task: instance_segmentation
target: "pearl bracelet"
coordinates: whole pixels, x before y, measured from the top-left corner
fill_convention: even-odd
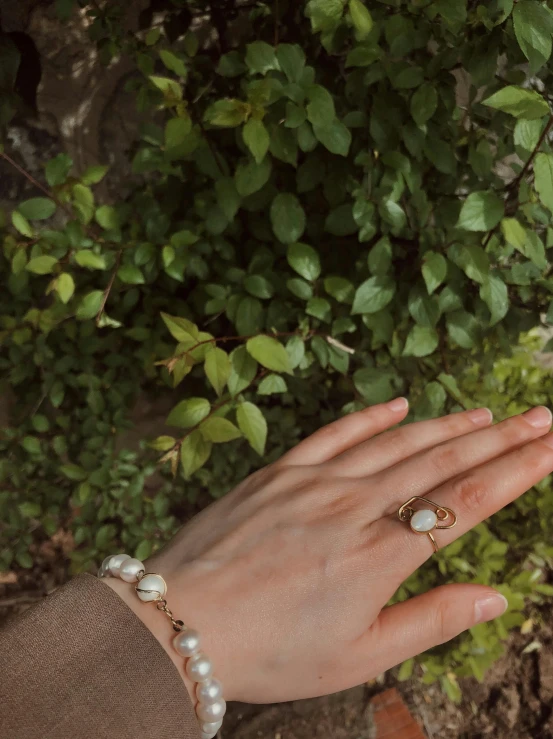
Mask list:
[[[146,572],[142,562],[125,554],[110,555],[104,560],[98,572],[98,577],[117,577],[128,583],[137,583],[135,587],[137,595],[142,602],[154,602],[158,610],[163,611],[170,619],[177,634],[172,641],[173,647],[178,654],[185,658],[185,673],[195,684],[195,694],[197,701],[195,708],[201,731],[201,739],[213,739],[221,728],[226,710],[226,704],[222,694],[222,684],[212,676],[213,672],[212,664],[205,654],[200,651],[200,636],[197,631],[184,625],[182,621],[174,619],[165,599],[167,588],[165,581],[159,574]]]

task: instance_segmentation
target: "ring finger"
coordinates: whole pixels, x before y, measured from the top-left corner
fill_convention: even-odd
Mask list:
[[[424,496],[439,506],[445,506],[454,511],[457,517],[457,525],[453,528],[433,531],[438,547],[444,547],[517,498],[553,471],[553,432],[470,471],[469,470]],[[404,571],[398,574],[402,580],[427,559],[433,552],[433,547],[427,536],[415,535],[408,524],[400,522],[395,514],[372,524],[371,529],[383,546],[395,552],[400,552],[405,565]],[[397,501],[397,510],[406,499]],[[422,508],[430,507],[422,504]]]

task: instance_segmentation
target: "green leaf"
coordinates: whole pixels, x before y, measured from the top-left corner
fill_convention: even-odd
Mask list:
[[[168,70],[174,72],[178,77],[186,78],[188,73],[185,62],[174,53],[168,50],[160,50],[159,55],[163,63]]]
[[[200,426],[199,429],[204,439],[214,443],[222,443],[234,440],[242,436],[241,432],[232,422],[225,418],[215,416],[206,419]]]
[[[438,300],[436,296],[428,296],[421,285],[416,285],[409,291],[408,302],[409,312],[413,318],[419,325],[427,327],[434,327],[438,322],[441,313]]]
[[[192,129],[192,123],[190,118],[170,118],[166,124],[164,134],[164,143],[166,151],[182,146],[186,141]]]
[[[246,121],[250,108],[248,104],[236,99],[223,99],[215,102],[207,109],[204,115],[204,121],[212,125],[222,127],[236,127]]]
[[[353,25],[356,31],[356,36],[358,40],[364,40],[370,33],[373,27],[373,21],[370,13],[361,0],[349,0],[349,10]]]
[[[447,274],[447,261],[442,254],[435,252],[426,252],[423,257],[422,274],[429,294],[430,296],[445,279]]]
[[[103,255],[99,255],[89,250],[81,250],[75,254],[75,260],[78,265],[93,270],[98,269],[103,271],[106,267],[105,259]]]
[[[348,155],[352,139],[349,129],[338,119],[334,119],[331,123],[325,126],[313,125],[313,131],[318,141],[330,152],[344,157]]]
[[[157,451],[165,452],[168,451],[174,447],[176,443],[176,438],[166,435],[162,435],[148,443],[149,447]]]
[[[255,297],[262,299],[270,299],[274,294],[274,288],[271,282],[265,277],[261,275],[249,275],[245,277],[243,284],[246,291]]]
[[[30,502],[29,500],[18,505],[18,509],[22,516],[26,518],[38,518],[41,514],[41,507],[39,503]]]
[[[230,78],[238,76],[244,73],[247,69],[247,68],[243,61],[240,53],[236,51],[230,51],[220,57],[218,65],[215,72],[221,76]]]
[[[382,219],[393,227],[397,231],[403,229],[407,224],[407,220],[405,212],[399,204],[392,200],[385,200],[379,204],[379,213]]]
[[[526,241],[526,231],[522,224],[515,218],[504,218],[501,222],[501,230],[507,242],[520,251],[524,249]]]
[[[127,284],[139,285],[145,283],[145,279],[141,270],[135,264],[125,264],[120,267],[117,272],[118,279]]]
[[[81,182],[85,185],[89,186],[92,185],[97,184],[102,181],[105,176],[109,170],[109,165],[92,165],[86,169],[84,173],[81,178]]]
[[[326,88],[320,85],[311,85],[307,92],[309,102],[306,107],[306,110],[308,119],[313,125],[324,129],[331,126],[335,120],[336,116],[333,98]]]
[[[518,119],[515,125],[514,134],[514,142],[516,146],[519,146],[531,153],[535,148],[538,142],[544,126],[542,119],[532,120]]]
[[[376,275],[384,275],[389,272],[392,262],[392,247],[388,237],[383,237],[373,246],[368,255],[368,264],[371,274]]]
[[[192,397],[179,402],[171,411],[166,421],[166,425],[182,428],[191,428],[199,424],[209,413],[211,409],[210,403],[207,399],[199,397]]]
[[[243,128],[242,133],[244,142],[252,154],[255,160],[258,164],[263,160],[269,148],[270,141],[269,134],[265,126],[261,120],[250,118]]]
[[[438,96],[434,85],[425,82],[418,88],[411,98],[410,109],[411,114],[415,122],[420,126],[424,125],[434,114],[437,108],[438,102]]]
[[[305,213],[299,201],[296,196],[290,193],[280,193],[274,199],[271,205],[270,216],[274,234],[283,244],[289,244],[297,241],[302,235],[305,229],[306,221]]]
[[[334,31],[338,25],[342,17],[345,3],[341,0],[310,0],[307,4],[306,14],[310,19],[313,32],[326,31]]]
[[[48,185],[52,187],[64,184],[66,181],[73,164],[71,157],[66,154],[60,154],[48,161],[45,167],[45,175]]]
[[[258,362],[264,367],[275,372],[290,372],[290,361],[288,353],[282,344],[274,338],[266,335],[260,335],[252,338],[247,341],[246,346],[248,353]]]
[[[61,465],[59,469],[68,479],[75,481],[83,481],[88,477],[88,473],[80,466],[76,464],[72,463],[66,463],[68,464]]]
[[[305,355],[305,343],[302,337],[298,336],[293,336],[288,341],[286,345],[286,350],[289,356],[291,369],[294,369],[300,365]]]
[[[349,51],[347,57],[346,56],[345,68],[354,67],[365,67],[372,64],[381,57],[381,51],[379,47],[373,46],[360,46],[355,47]]]
[[[482,283],[486,281],[490,268],[488,255],[481,246],[474,244],[454,244],[449,248],[448,253],[449,258],[462,269],[469,278],[477,282]]]
[[[212,447],[212,442],[206,441],[199,430],[194,430],[185,438],[181,445],[180,458],[182,468],[185,479],[189,479],[192,475],[206,463],[211,453]]]
[[[353,375],[353,380],[356,390],[361,394],[368,404],[374,404],[389,401],[397,395],[395,380],[397,380],[397,376],[392,372],[383,368],[364,367],[355,371]]]
[[[505,317],[509,309],[509,299],[507,286],[501,278],[494,274],[490,274],[480,289],[480,297],[487,305],[491,313],[490,326],[494,326]]]
[[[469,194],[463,204],[456,227],[462,229],[470,231],[485,231],[493,229],[500,221],[504,213],[504,203],[495,193],[491,192],[480,191]]]
[[[74,294],[75,286],[73,278],[69,273],[61,273],[56,280],[56,289],[61,301],[66,305]]]
[[[326,292],[339,302],[342,303],[351,304],[355,293],[354,287],[351,281],[341,277],[335,276],[331,276],[324,279],[324,287]]]
[[[326,322],[330,322],[331,318],[331,304],[324,298],[315,296],[309,299],[305,309],[306,314],[314,317]]]
[[[148,78],[156,88],[162,92],[166,99],[170,104],[174,104],[177,102],[182,100],[182,89],[179,83],[172,79],[165,77],[152,75]]]
[[[118,230],[120,226],[119,218],[117,212],[113,206],[103,205],[96,210],[95,217],[98,224],[106,230]]]
[[[22,216],[29,220],[44,220],[49,218],[56,212],[56,205],[52,199],[41,197],[37,197],[25,201],[19,204],[18,209]]]
[[[215,189],[218,205],[225,215],[229,222],[233,220],[240,207],[241,199],[236,187],[234,180],[229,177],[218,180],[215,184]]]
[[[14,227],[21,235],[31,238],[35,235],[32,227],[25,217],[20,213],[16,210],[13,210],[11,216],[12,223]]]
[[[251,74],[264,74],[271,70],[279,70],[279,64],[273,47],[265,42],[261,41],[256,41],[250,44],[247,44],[245,62]]]
[[[541,201],[553,214],[553,155],[546,153],[538,153],[535,158],[534,163],[535,187]]]
[[[551,55],[552,48],[553,16],[548,7],[534,0],[518,0],[514,7],[513,14],[513,24],[516,37],[520,47],[530,64],[530,70],[533,75],[548,61]]]
[[[436,329],[428,326],[415,325],[411,330],[407,337],[403,354],[408,356],[423,357],[430,355],[436,350],[439,342],[439,337]]]
[[[238,346],[230,355],[232,366],[231,372],[228,381],[228,390],[233,397],[248,387],[252,382],[256,376],[258,364],[249,354],[245,346]]]
[[[396,283],[392,278],[385,276],[373,276],[361,284],[357,289],[355,295],[351,314],[376,313],[389,304],[394,296],[396,289]]]
[[[286,392],[287,390],[287,386],[285,380],[280,375],[270,374],[263,378],[258,387],[257,391],[259,395],[268,395]]]
[[[290,266],[301,276],[309,281],[314,281],[319,277],[321,270],[320,260],[318,255],[314,248],[302,242],[297,242],[289,245],[287,252],[287,259]]]
[[[297,44],[282,43],[277,47],[276,54],[280,67],[290,82],[299,82],[304,70],[306,59],[303,49]]]
[[[525,228],[520,222],[513,218],[504,218],[501,223],[501,229],[507,242],[517,250],[529,259],[541,270],[545,269],[547,262],[544,245],[539,236],[534,230]]]
[[[241,163],[237,167],[234,179],[237,191],[240,196],[246,197],[260,190],[268,181],[271,174],[272,167],[270,158],[267,157],[259,163],[252,160]]]
[[[207,351],[204,366],[205,372],[209,381],[219,397],[220,396],[229,378],[232,369],[230,359],[227,353],[223,350],[217,347],[213,347]]]
[[[236,414],[238,426],[254,450],[260,455],[264,454],[267,435],[267,423],[260,409],[255,405],[250,402],[244,402],[239,405]]]
[[[461,347],[465,349],[470,349],[474,348],[478,340],[480,332],[478,324],[474,316],[464,311],[460,310],[447,314],[446,318],[447,328],[450,338]]]
[[[79,320],[86,320],[94,318],[99,311],[102,303],[104,294],[103,291],[96,290],[90,292],[83,297],[76,312],[76,318]]]
[[[512,85],[504,88],[495,93],[490,97],[483,101],[483,104],[493,108],[507,113],[517,118],[522,118],[530,120],[540,118],[550,113],[550,109],[548,103],[538,92],[520,87]]]
[[[411,658],[403,662],[398,672],[398,680],[403,681],[407,680],[412,676],[415,662],[413,658]]]
[[[81,222],[86,225],[91,221],[94,214],[94,197],[90,188],[80,183],[78,183],[73,186],[74,205],[80,217]]]
[[[162,312],[161,315],[162,319],[173,337],[180,343],[189,343],[191,347],[199,341],[199,331],[196,325],[187,319],[180,317],[172,316]]]
[[[307,300],[312,297],[313,293],[313,287],[307,282],[302,279],[298,278],[294,278],[287,280],[286,285],[288,289],[291,293],[297,297],[302,300]]]
[[[25,268],[26,270],[35,274],[43,275],[50,274],[58,263],[58,260],[54,257],[45,255],[33,258],[27,263]]]

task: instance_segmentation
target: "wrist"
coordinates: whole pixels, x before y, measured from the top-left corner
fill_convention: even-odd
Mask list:
[[[169,622],[152,603],[142,603],[136,596],[134,584],[125,582],[117,578],[107,577],[100,579],[104,584],[112,589],[126,604],[155,637],[175,666],[184,684],[192,703],[196,704],[195,685],[186,674],[182,657],[176,653],[172,643],[175,634]]]

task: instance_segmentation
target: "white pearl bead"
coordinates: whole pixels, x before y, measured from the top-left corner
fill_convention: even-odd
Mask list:
[[[111,560],[113,555],[110,555],[104,559],[99,569],[98,573],[98,577],[104,577],[109,574],[109,564]]]
[[[217,731],[209,733],[204,732],[202,731],[200,735],[200,739],[213,739],[216,737],[217,733]]]
[[[212,703],[223,697],[223,687],[219,680],[211,677],[210,679],[199,683],[196,687],[196,696],[199,702],[206,704]]]
[[[212,676],[213,668],[211,662],[205,654],[200,652],[193,656],[187,661],[185,669],[186,673],[191,680],[198,682],[206,680]]]
[[[173,640],[173,647],[179,655],[189,658],[196,654],[200,648],[200,635],[195,629],[186,629],[175,636]]]
[[[148,602],[155,601],[165,597],[167,590],[166,584],[163,578],[157,574],[151,573],[145,575],[136,586],[135,588],[137,595],[141,601]]]
[[[111,557],[108,565],[111,575],[115,577],[119,577],[120,568],[123,562],[131,558],[126,554],[118,554]]]
[[[196,708],[196,712],[198,717],[201,722],[214,722],[222,720],[223,717],[226,711],[226,703],[222,698],[218,701],[207,705],[199,703]]]
[[[136,582],[139,572],[145,572],[145,566],[141,561],[135,558],[129,558],[123,562],[123,563],[120,567],[119,574],[120,578],[126,582]]]
[[[411,528],[417,532],[425,533],[432,530],[437,525],[437,514],[433,511],[426,509],[415,511],[410,521]]]
[[[203,733],[208,734],[216,734],[222,726],[223,722],[222,720],[215,722],[200,722],[200,729]]]

